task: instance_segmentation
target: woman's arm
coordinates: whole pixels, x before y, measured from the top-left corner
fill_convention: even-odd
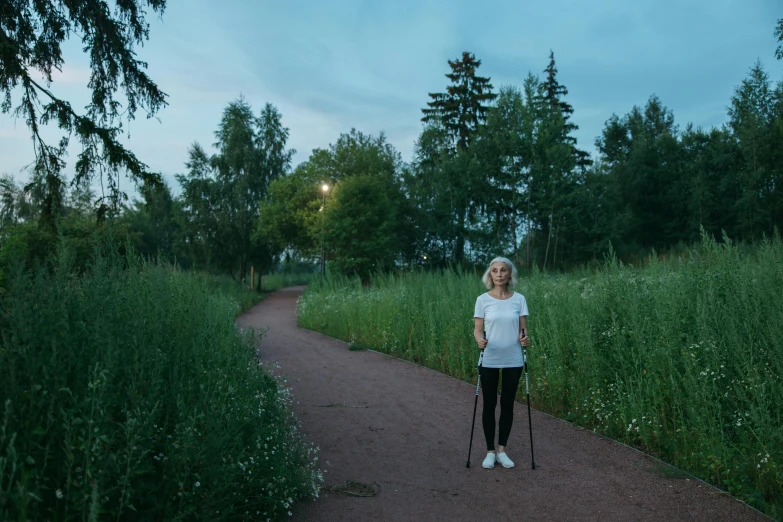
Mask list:
[[[527,316],[519,316],[519,339],[521,344],[526,347],[530,345],[530,341],[527,330],[526,321]]]
[[[487,346],[488,340],[484,338],[484,318],[478,317],[474,317],[474,338],[476,341],[480,350],[482,350]]]

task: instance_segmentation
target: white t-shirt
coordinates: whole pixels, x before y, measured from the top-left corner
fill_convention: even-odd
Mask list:
[[[484,327],[488,343],[484,351],[482,367],[495,368],[518,367],[524,366],[521,347],[519,340],[519,317],[529,315],[525,297],[515,291],[512,296],[504,301],[494,298],[487,293],[480,295],[476,301],[474,317],[484,318]]]

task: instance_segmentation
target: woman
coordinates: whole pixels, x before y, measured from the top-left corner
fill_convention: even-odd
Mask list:
[[[527,304],[524,296],[511,290],[517,283],[517,272],[510,260],[498,256],[491,263],[481,279],[489,291],[477,297],[474,315],[474,337],[483,356],[480,373],[483,401],[482,421],[488,453],[482,464],[483,468],[492,469],[497,461],[505,468],[513,468],[514,464],[505,451],[512,424],[515,395],[523,369],[523,358],[520,344],[526,347],[530,345],[530,340],[526,333]],[[494,445],[495,427],[495,411],[501,370],[502,368],[501,410],[498,426],[498,445],[496,450]]]

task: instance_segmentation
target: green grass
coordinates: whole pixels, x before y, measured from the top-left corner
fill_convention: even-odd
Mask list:
[[[234,324],[238,301],[219,292],[203,277],[118,256],[111,250],[101,255],[84,276],[72,276],[68,253],[61,254],[55,270],[30,273],[12,262],[8,267],[5,287],[0,299],[0,520],[260,520],[285,518],[293,501],[317,496],[323,476],[316,467],[317,451],[302,438],[292,412],[290,391],[255,359],[254,346],[259,333],[239,333]]]
[[[261,288],[263,291],[270,292],[291,286],[306,285],[310,283],[316,276],[316,274],[310,273],[270,273],[261,277]]]
[[[783,518],[783,340],[783,246],[779,236],[750,251],[706,238],[685,257],[658,262],[654,255],[643,269],[623,265],[613,258],[595,272],[554,275],[534,273],[520,279],[517,289],[526,296],[531,312],[528,323],[533,344],[530,351],[532,401],[537,408],[653,454],[724,489],[774,517]],[[474,383],[478,353],[472,336],[474,299],[485,290],[476,273],[444,272],[378,276],[367,289],[359,281],[335,277],[310,284],[298,306],[299,325],[363,346],[404,358]]]
[[[238,282],[226,275],[218,275],[200,271],[192,271],[190,274],[213,292],[231,299],[235,304],[236,316],[247,310],[259,302],[264,298],[265,294],[257,292]]]

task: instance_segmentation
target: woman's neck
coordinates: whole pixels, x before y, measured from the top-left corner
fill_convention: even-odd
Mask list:
[[[501,299],[505,299],[511,296],[513,292],[506,287],[495,286],[488,292],[491,297]]]

